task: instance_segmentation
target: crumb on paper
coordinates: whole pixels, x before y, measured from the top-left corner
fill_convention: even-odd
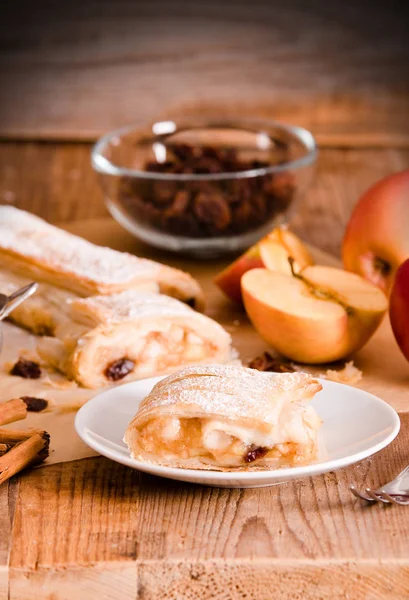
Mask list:
[[[242,361],[240,358],[240,355],[238,351],[233,347],[232,346],[229,359],[226,362],[226,364],[234,366],[243,366]]]
[[[353,361],[349,361],[351,362],[345,363],[344,369],[336,370],[327,369],[325,374],[320,374],[320,377],[326,379],[333,381],[350,385],[354,385],[359,382],[362,378],[363,374],[356,366],[355,368]]]

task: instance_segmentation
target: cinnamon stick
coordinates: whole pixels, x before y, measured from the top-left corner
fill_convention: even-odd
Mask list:
[[[28,439],[32,436],[37,433],[41,436],[48,435],[47,432],[40,430],[33,430],[29,431],[8,429],[4,429],[0,428],[0,443],[10,444],[14,444],[22,442]]]
[[[15,445],[12,449],[0,458],[0,484],[1,484],[20,471],[29,465],[41,462],[48,456],[49,442],[49,435],[45,432],[41,432],[44,434],[36,433],[24,441]]]
[[[0,425],[3,425],[26,418],[27,414],[27,406],[25,402],[20,398],[16,398],[0,404]]]

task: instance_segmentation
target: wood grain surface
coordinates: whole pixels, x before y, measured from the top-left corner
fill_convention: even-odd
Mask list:
[[[409,595],[409,522],[404,508],[366,505],[352,498],[347,486],[353,481],[359,486],[378,485],[394,476],[409,460],[409,416],[402,413],[402,429],[396,441],[381,453],[353,467],[335,473],[265,489],[226,490],[181,484],[138,473],[102,458],[82,460],[30,471],[0,487],[0,600],[30,600],[39,597],[49,600],[180,600],[189,599],[252,600],[319,600],[353,598],[359,600],[405,600]],[[10,202],[55,222],[63,220],[68,228],[89,237],[133,250],[142,248],[107,219],[101,192],[89,163],[89,145],[0,143],[0,202]],[[304,238],[336,254],[349,213],[360,193],[380,176],[409,166],[409,151],[401,149],[330,149],[321,151],[316,179],[296,217],[293,225]],[[384,324],[380,347],[368,345],[362,355],[365,384],[365,361],[386,371],[385,393],[394,395],[394,384],[402,391],[402,407],[407,411],[404,392],[408,383],[403,361],[396,367],[388,323]],[[231,310],[224,316],[245,358],[250,358],[248,339],[238,337],[238,328],[243,316]],[[210,285],[210,273],[221,264],[207,264],[206,285]],[[180,258],[156,254],[165,261],[179,263]],[[221,296],[211,307],[211,315],[216,317]]]
[[[407,21],[402,5],[361,0],[353,3],[319,0],[291,0],[284,3],[279,0],[230,1],[148,0],[118,0],[114,2],[95,0],[74,0],[69,3],[39,0],[34,3],[6,3],[0,25],[0,76],[2,92],[0,102],[0,134],[27,139],[92,139],[109,130],[133,122],[143,123],[166,116],[182,116],[189,113],[247,114],[271,117],[302,125],[312,130],[322,144],[409,146],[409,121],[407,108],[409,99]]]
[[[305,600],[348,597],[348,589],[359,600],[377,600],[385,597],[404,600],[409,589],[409,523],[404,509],[378,505],[369,507],[353,498],[347,486],[354,481],[358,486],[377,485],[390,478],[409,462],[409,415],[402,417],[402,430],[397,440],[380,454],[352,467],[323,476],[264,489],[230,490],[181,484],[136,472],[105,459],[88,459],[33,471],[22,477],[12,527],[9,599],[20,600],[37,597],[60,599],[92,600],[101,597],[108,599],[160,599],[209,598],[263,600],[293,598]]]

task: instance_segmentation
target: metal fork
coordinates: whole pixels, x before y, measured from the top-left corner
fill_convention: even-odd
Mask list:
[[[355,497],[371,502],[382,502],[387,504],[392,503],[402,505],[409,505],[409,464],[394,480],[377,489],[366,488],[364,493],[358,491],[354,485],[349,486],[351,491]]]

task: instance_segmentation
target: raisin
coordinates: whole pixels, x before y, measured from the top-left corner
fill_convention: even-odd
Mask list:
[[[189,205],[190,199],[190,194],[185,190],[179,190],[176,194],[173,202],[171,206],[167,209],[165,213],[165,217],[172,217],[180,215],[186,212]]]
[[[202,158],[203,154],[202,152],[202,148],[198,146],[193,146],[183,143],[175,144],[169,145],[169,148],[177,159],[184,162]]]
[[[223,166],[217,159],[213,158],[203,157],[195,163],[195,174],[202,174],[221,173],[224,171]]]
[[[248,229],[249,222],[251,222],[252,212],[253,212],[250,200],[245,200],[236,205],[233,214],[233,223],[235,230],[239,232]]]
[[[160,206],[164,205],[168,205],[173,199],[177,191],[177,186],[176,182],[158,181],[153,184],[152,189],[152,193],[151,198],[154,203]]]
[[[280,361],[272,356],[268,352],[264,352],[263,354],[250,361],[247,366],[250,368],[266,372],[279,372],[283,373],[288,372],[294,372],[294,369],[289,363]]]
[[[131,360],[126,358],[122,358],[113,362],[106,368],[104,373],[106,378],[112,381],[118,381],[122,379],[130,373],[133,369],[135,365],[135,362]]]
[[[15,364],[10,371],[10,375],[19,376],[28,379],[39,379],[41,376],[41,369],[38,363],[22,358],[20,358]]]
[[[142,168],[153,173],[181,174],[187,176],[185,181],[169,180],[152,181],[148,178],[137,182],[127,177],[122,178],[119,188],[119,199],[134,218],[171,234],[187,237],[205,237],[222,235],[237,235],[257,228],[286,210],[294,195],[294,176],[289,173],[276,173],[254,178],[221,179],[211,178],[190,179],[189,175],[206,175],[241,172],[253,169],[262,169],[287,160],[288,145],[277,140],[268,156],[263,152],[242,148],[238,152],[235,148],[173,142],[169,139],[164,142],[167,152],[166,161],[160,163],[149,159]]]
[[[254,446],[253,444],[244,456],[244,461],[247,463],[251,463],[258,459],[263,457],[268,453],[269,449],[264,447]]]
[[[211,226],[215,231],[221,231],[227,227],[231,220],[231,210],[221,194],[201,192],[196,197],[194,201],[194,212],[199,220]]]
[[[144,165],[144,169],[149,172],[168,173],[172,173],[177,172],[178,164],[175,162],[169,160],[161,163],[154,161],[150,161]]]
[[[288,173],[280,173],[271,175],[265,178],[263,185],[263,189],[265,193],[273,198],[281,209],[281,210],[287,207],[291,201],[295,191],[294,181],[292,175]]]
[[[45,409],[48,405],[48,401],[44,399],[40,398],[32,397],[28,396],[24,396],[20,398],[25,402],[27,409],[27,411],[32,412],[40,412]]]

